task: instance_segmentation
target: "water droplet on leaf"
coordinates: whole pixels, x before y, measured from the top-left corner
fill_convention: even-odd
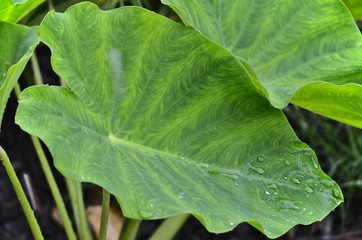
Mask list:
[[[265,160],[263,156],[259,156],[258,155],[257,160],[261,162]]]
[[[333,191],[333,193],[335,197],[339,197],[340,196],[340,192],[338,188],[334,188]]]
[[[235,180],[239,179],[239,175],[235,174],[229,174],[231,175],[226,175],[226,177],[230,179]]]
[[[277,189],[278,185],[277,187],[277,184],[273,184],[275,183],[268,185],[268,188],[273,189]]]
[[[290,166],[291,164],[289,160],[285,160],[284,163],[286,166]]]
[[[317,169],[319,168],[318,164],[314,161],[313,162],[313,166],[316,170]]]
[[[309,186],[305,188],[305,191],[308,193],[312,193],[315,191],[310,187]]]
[[[146,211],[140,211],[139,214],[142,218],[151,218],[153,215],[153,213]]]
[[[199,166],[205,168],[209,168],[209,164],[205,163],[200,163]]]
[[[229,225],[232,226],[234,225],[234,222],[229,222]]]
[[[290,180],[294,183],[299,184],[301,183],[299,179],[295,178],[293,178]]]
[[[269,191],[265,191],[265,194],[270,195],[270,192]]]
[[[265,172],[263,168],[259,168],[257,167],[251,166],[250,169],[255,172],[259,174],[263,175]]]

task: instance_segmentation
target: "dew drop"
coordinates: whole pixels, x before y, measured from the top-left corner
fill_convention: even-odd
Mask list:
[[[287,180],[289,178],[285,176],[284,175],[284,179]]]
[[[237,186],[239,186],[239,184],[237,183],[234,184]]]
[[[149,205],[151,208],[154,207],[154,204],[150,203]]]
[[[229,174],[231,175],[226,175],[226,177],[230,179],[235,180],[239,179],[239,175],[235,174]]]
[[[284,163],[286,166],[291,166],[291,164],[289,160],[285,160]]]
[[[184,192],[181,192],[179,196],[177,197],[180,199],[182,199],[184,194]]]
[[[258,161],[262,162],[266,159],[262,156],[258,156],[257,159]]]
[[[312,184],[316,187],[318,187],[318,184],[316,183]]]
[[[291,209],[298,210],[300,210],[300,207],[299,206],[295,206]]]
[[[268,185],[268,188],[276,190],[274,189],[277,189],[278,185],[277,187],[277,184],[273,184],[275,183]]]
[[[310,187],[309,186],[305,188],[305,191],[308,193],[312,193],[315,191]]]
[[[181,156],[181,159],[185,159],[185,157],[183,156]]]
[[[153,215],[151,212],[145,211],[140,211],[139,214],[142,218],[151,218]]]
[[[229,222],[229,225],[232,226],[234,225],[234,222]]]
[[[178,198],[181,199],[184,197],[181,195],[179,195]]]
[[[199,166],[205,168],[209,168],[209,164],[205,163],[200,163]]]
[[[253,167],[250,167],[251,170],[259,174],[263,175],[265,172],[263,168],[260,168],[252,166]]]
[[[295,178],[293,178],[290,180],[294,183],[299,184],[301,183],[299,179]]]
[[[275,196],[278,196],[280,194],[277,192],[273,192],[274,197]]]
[[[6,73],[4,73],[3,75],[5,78],[6,74]]]
[[[339,197],[340,196],[340,192],[339,189],[335,188],[333,189],[333,193],[335,197]]]
[[[317,190],[321,191],[324,189],[320,188]]]
[[[313,161],[313,167],[316,169],[320,168],[319,167],[317,163]]]
[[[269,191],[265,191],[265,194],[270,195],[270,192]]]

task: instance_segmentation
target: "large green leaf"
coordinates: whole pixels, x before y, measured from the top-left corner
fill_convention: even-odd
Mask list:
[[[0,3],[0,21],[11,22],[17,22],[25,16],[43,2],[45,1],[43,0],[1,0]]]
[[[130,7],[104,12],[91,3],[83,3],[70,8],[63,14],[51,12],[45,19],[40,27],[39,33],[41,40],[51,48],[53,68],[66,82],[70,89],[56,86],[38,86],[29,88],[22,93],[16,121],[24,130],[40,137],[51,150],[57,169],[69,178],[98,184],[116,196],[126,217],[141,219],[156,219],[184,213],[193,213],[211,232],[224,232],[232,229],[240,222],[247,221],[270,237],[278,237],[297,223],[308,224],[322,218],[343,200],[342,194],[337,184],[321,171],[313,151],[306,145],[298,140],[281,111],[272,107],[253,85],[247,72],[235,57],[191,28],[184,27],[158,15],[140,8]]]
[[[311,84],[308,89],[312,88],[314,82],[324,82],[330,84],[320,85],[312,91],[316,94],[309,97],[303,96],[303,101],[298,100],[294,102],[300,106],[308,109],[321,103],[316,109],[318,113],[350,124],[362,128],[361,119],[358,123],[354,121],[355,111],[362,102],[351,101],[353,93],[349,94],[349,88],[336,86],[351,83],[362,84],[362,37],[347,9],[339,0],[252,0],[162,0],[165,4],[170,4],[179,14],[185,23],[193,26],[210,39],[222,45],[236,55],[245,59],[256,74],[256,85],[262,84],[262,89],[274,107],[281,108],[286,106],[297,91],[304,86]],[[331,92],[330,83],[335,85],[333,89],[334,95],[339,96],[338,101],[333,101],[334,106],[323,107],[331,101],[324,99],[325,91]],[[342,121],[337,111],[332,108],[342,109],[345,114]],[[362,95],[361,88],[354,88],[359,90],[359,94]],[[345,105],[346,100],[351,104]]]
[[[20,76],[39,41],[37,34],[38,27],[27,27],[4,22],[0,22],[0,95],[0,125],[1,127],[2,118],[6,105],[6,104],[11,92]]]

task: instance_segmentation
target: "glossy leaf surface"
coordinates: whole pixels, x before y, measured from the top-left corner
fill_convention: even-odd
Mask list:
[[[11,22],[17,22],[25,16],[43,2],[45,1],[43,0],[1,0],[0,3],[0,21]]]
[[[232,229],[240,222],[247,221],[270,237],[277,237],[297,223],[308,224],[322,218],[343,200],[342,194],[337,184],[321,171],[313,151],[306,145],[298,140],[281,111],[271,107],[269,102],[257,91],[239,60],[227,51],[204,37],[193,29],[184,27],[158,15],[140,8],[130,7],[103,12],[94,5],[86,3],[69,8],[65,14],[49,13],[39,29],[40,39],[52,49],[52,67],[66,82],[70,89],[53,86],[39,86],[29,88],[22,93],[16,121],[24,130],[40,137],[48,146],[53,156],[57,169],[66,176],[76,180],[95,183],[105,188],[117,197],[124,214],[129,218],[156,219],[189,212],[197,217],[210,232],[224,232]]]
[[[326,82],[313,90],[316,94],[307,99],[303,96],[304,101],[294,101],[307,110],[313,105],[318,109],[318,113],[341,121],[339,114],[332,108],[343,109],[345,122],[358,127],[362,128],[362,123],[354,121],[355,110],[361,102],[350,102],[353,94],[349,96],[348,87],[338,87],[336,86],[351,83],[362,84],[362,37],[346,7],[338,0],[302,0],[298,1],[290,0],[258,0],[254,1],[242,0],[162,0],[166,4],[170,4],[180,16],[186,24],[190,24],[210,39],[222,45],[236,55],[245,59],[255,72],[258,82],[264,87],[260,89],[275,107],[282,108],[288,104],[295,93],[304,86],[311,84],[308,89],[312,87],[315,82]],[[335,101],[325,109],[324,105],[330,101],[324,98],[324,92],[330,92],[329,84],[335,84],[334,93],[340,101]],[[344,105],[347,100],[350,104]],[[317,106],[320,102],[324,103]]]
[[[27,27],[4,22],[0,22],[0,95],[0,127],[2,119],[6,104],[11,92],[19,78],[39,41],[37,34],[38,27]]]

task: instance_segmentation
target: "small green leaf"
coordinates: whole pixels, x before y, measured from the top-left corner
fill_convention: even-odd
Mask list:
[[[317,95],[307,95],[311,98],[293,102],[298,105],[334,119],[362,128],[360,121],[356,122],[354,117],[355,111],[361,103],[351,100],[357,89],[362,96],[361,88],[356,88],[350,93],[349,88],[337,86],[351,83],[362,84],[362,37],[350,14],[339,0],[257,0],[253,1],[245,0],[201,0],[197,1],[187,0],[161,0],[166,4],[168,4],[179,13],[184,22],[196,28],[207,37],[228,49],[235,55],[243,58],[251,66],[256,76],[254,83],[266,95],[274,107],[283,108],[287,105],[298,90],[309,84],[317,82],[325,82],[327,87],[334,83],[333,90],[338,97],[338,101],[330,101],[323,91],[329,91],[329,87],[325,88],[320,85],[312,91]],[[341,118],[337,110],[329,111],[334,107],[342,111],[345,116]],[[308,85],[308,90],[316,85]],[[333,104],[326,108],[324,104]],[[346,100],[350,104],[345,105]]]
[[[1,0],[0,3],[0,21],[11,22],[17,22],[25,16],[43,2],[45,1],[43,0]]]
[[[352,14],[355,19],[357,19],[361,20],[362,18],[362,1],[360,0],[343,0],[343,1]]]
[[[319,83],[314,83],[306,86],[298,90],[293,97],[291,101],[294,105],[302,106],[310,111],[320,113],[325,116],[351,125],[357,127],[362,128],[362,86],[357,84],[349,84],[338,86],[324,82]]]
[[[93,4],[83,3],[70,8],[63,14],[53,12],[48,14],[39,30],[40,39],[51,48],[53,68],[66,82],[70,89],[56,86],[39,86],[28,88],[22,93],[16,121],[24,130],[41,138],[49,148],[54,158],[56,168],[66,176],[75,180],[94,183],[103,187],[116,196],[126,217],[140,219],[157,219],[185,213],[194,214],[210,232],[224,232],[232,229],[241,222],[248,222],[270,237],[278,237],[298,223],[307,224],[321,219],[344,200],[339,188],[320,168],[313,151],[305,144],[298,140],[281,111],[272,107],[253,85],[247,72],[236,58],[226,50],[210,41],[193,29],[184,27],[158,15],[140,8],[128,7],[105,12],[101,11]]]
[[[2,118],[10,93],[14,87],[25,67],[39,41],[37,34],[38,28],[36,27],[27,27],[4,22],[0,22],[0,95],[0,125],[1,127]]]

